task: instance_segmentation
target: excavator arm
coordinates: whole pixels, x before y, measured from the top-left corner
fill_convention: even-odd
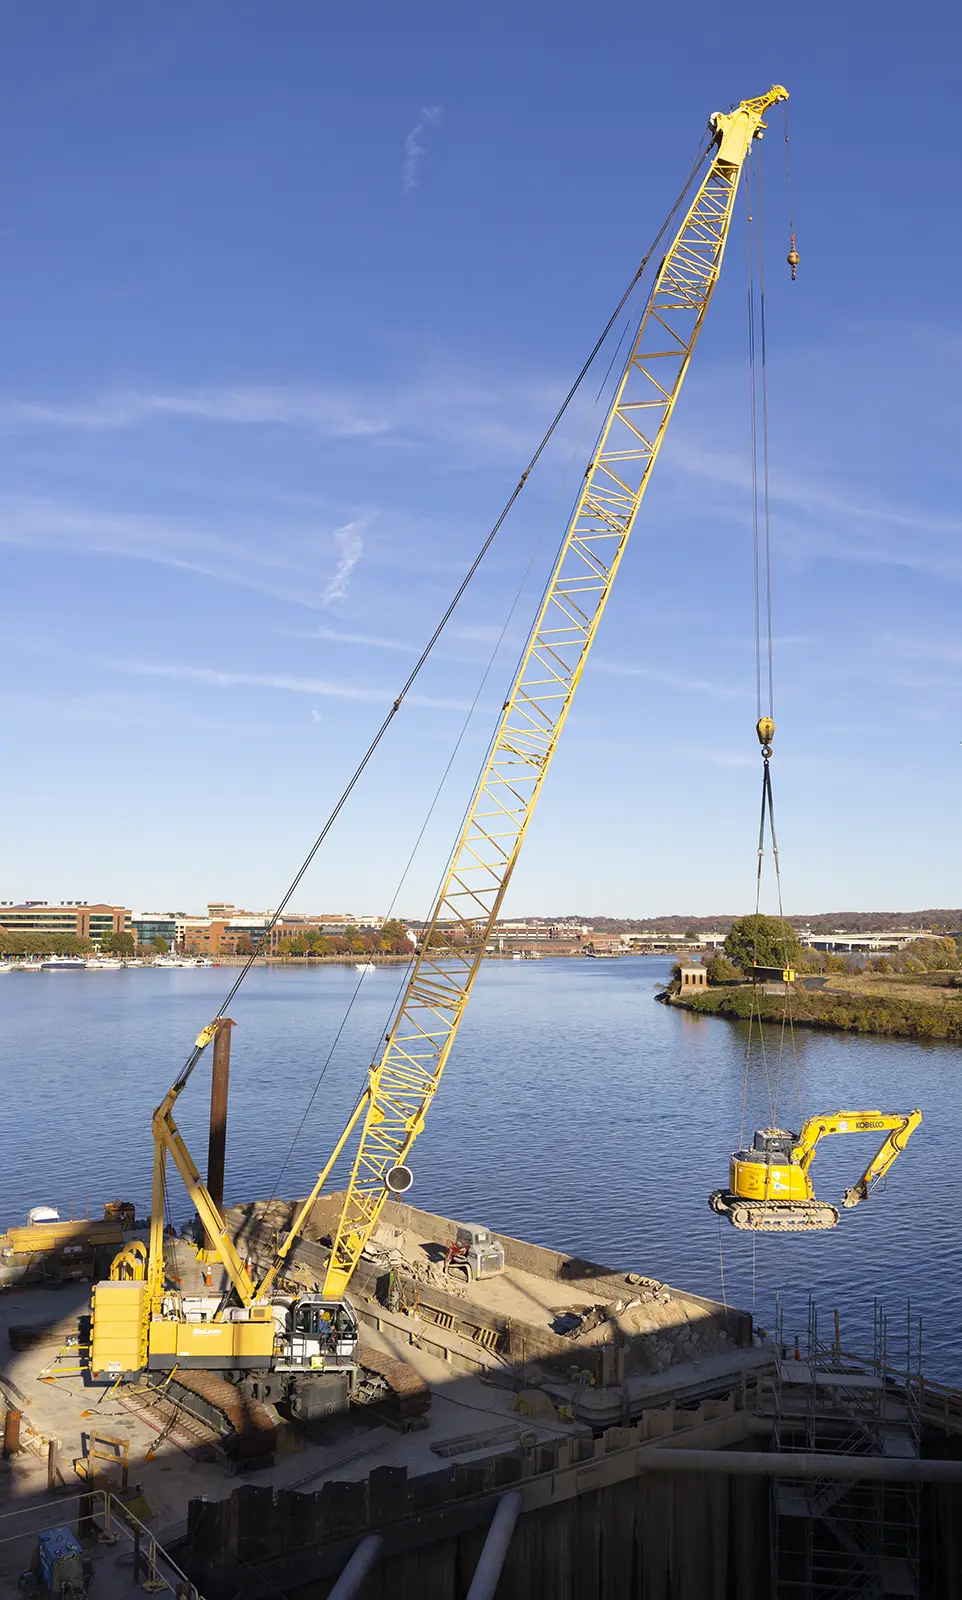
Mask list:
[[[914,1130],[923,1121],[920,1109],[915,1109],[898,1120],[872,1160],[868,1165],[855,1185],[845,1191],[842,1203],[847,1207],[855,1206],[868,1197],[871,1190],[888,1172]]]
[[[915,1109],[907,1113],[884,1114],[877,1111],[838,1111],[809,1118],[803,1126],[793,1150],[793,1156],[807,1175],[820,1139],[828,1135],[867,1132],[886,1131],[888,1135],[857,1182],[845,1192],[843,1203],[850,1208],[867,1198],[872,1188],[889,1170],[922,1118],[921,1110]]]

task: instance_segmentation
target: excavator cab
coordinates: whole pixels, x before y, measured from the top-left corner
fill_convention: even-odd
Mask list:
[[[795,1205],[813,1200],[811,1185],[797,1155],[799,1136],[787,1130],[776,1128],[765,1128],[756,1131],[750,1149],[733,1152],[730,1163],[729,1188],[732,1197],[756,1204]]]
[[[752,1152],[763,1156],[770,1162],[790,1162],[793,1148],[798,1136],[780,1129],[765,1128],[756,1131],[753,1139]]]

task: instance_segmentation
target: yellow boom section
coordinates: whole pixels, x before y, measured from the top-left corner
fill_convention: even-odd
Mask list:
[[[887,1131],[888,1136],[855,1184],[845,1192],[843,1204],[848,1207],[856,1205],[868,1197],[872,1187],[887,1174],[898,1155],[922,1120],[921,1110],[914,1109],[907,1113],[882,1113],[876,1110],[838,1111],[813,1117],[805,1122],[793,1151],[804,1173],[808,1172],[819,1141],[823,1136],[864,1132]]]
[[[379,1061],[371,1067],[363,1129],[324,1284],[324,1295],[342,1296],[388,1196],[387,1174],[405,1161],[435,1093],[614,580],[689,363],[721,265],[741,170],[766,108],[787,96],[779,86],[712,119],[716,145],[708,170],[658,272],[638,332],[588,470],[547,591],[508,699],[445,881]]]

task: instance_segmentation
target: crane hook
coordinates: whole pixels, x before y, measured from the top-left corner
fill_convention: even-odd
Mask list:
[[[774,736],[775,728],[774,720],[769,717],[761,717],[756,726],[756,731],[761,747],[761,752],[766,761],[772,756],[772,740]]]
[[[794,233],[791,233],[790,249],[786,259],[791,269],[791,277],[793,282],[796,281],[796,277],[797,267],[800,261],[800,256],[796,248]]]

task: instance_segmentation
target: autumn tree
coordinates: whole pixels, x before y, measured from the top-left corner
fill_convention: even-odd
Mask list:
[[[725,938],[724,951],[729,960],[743,972],[748,972],[754,966],[781,968],[796,964],[800,954],[800,945],[794,930],[787,920],[762,914],[752,914],[736,919]]]

